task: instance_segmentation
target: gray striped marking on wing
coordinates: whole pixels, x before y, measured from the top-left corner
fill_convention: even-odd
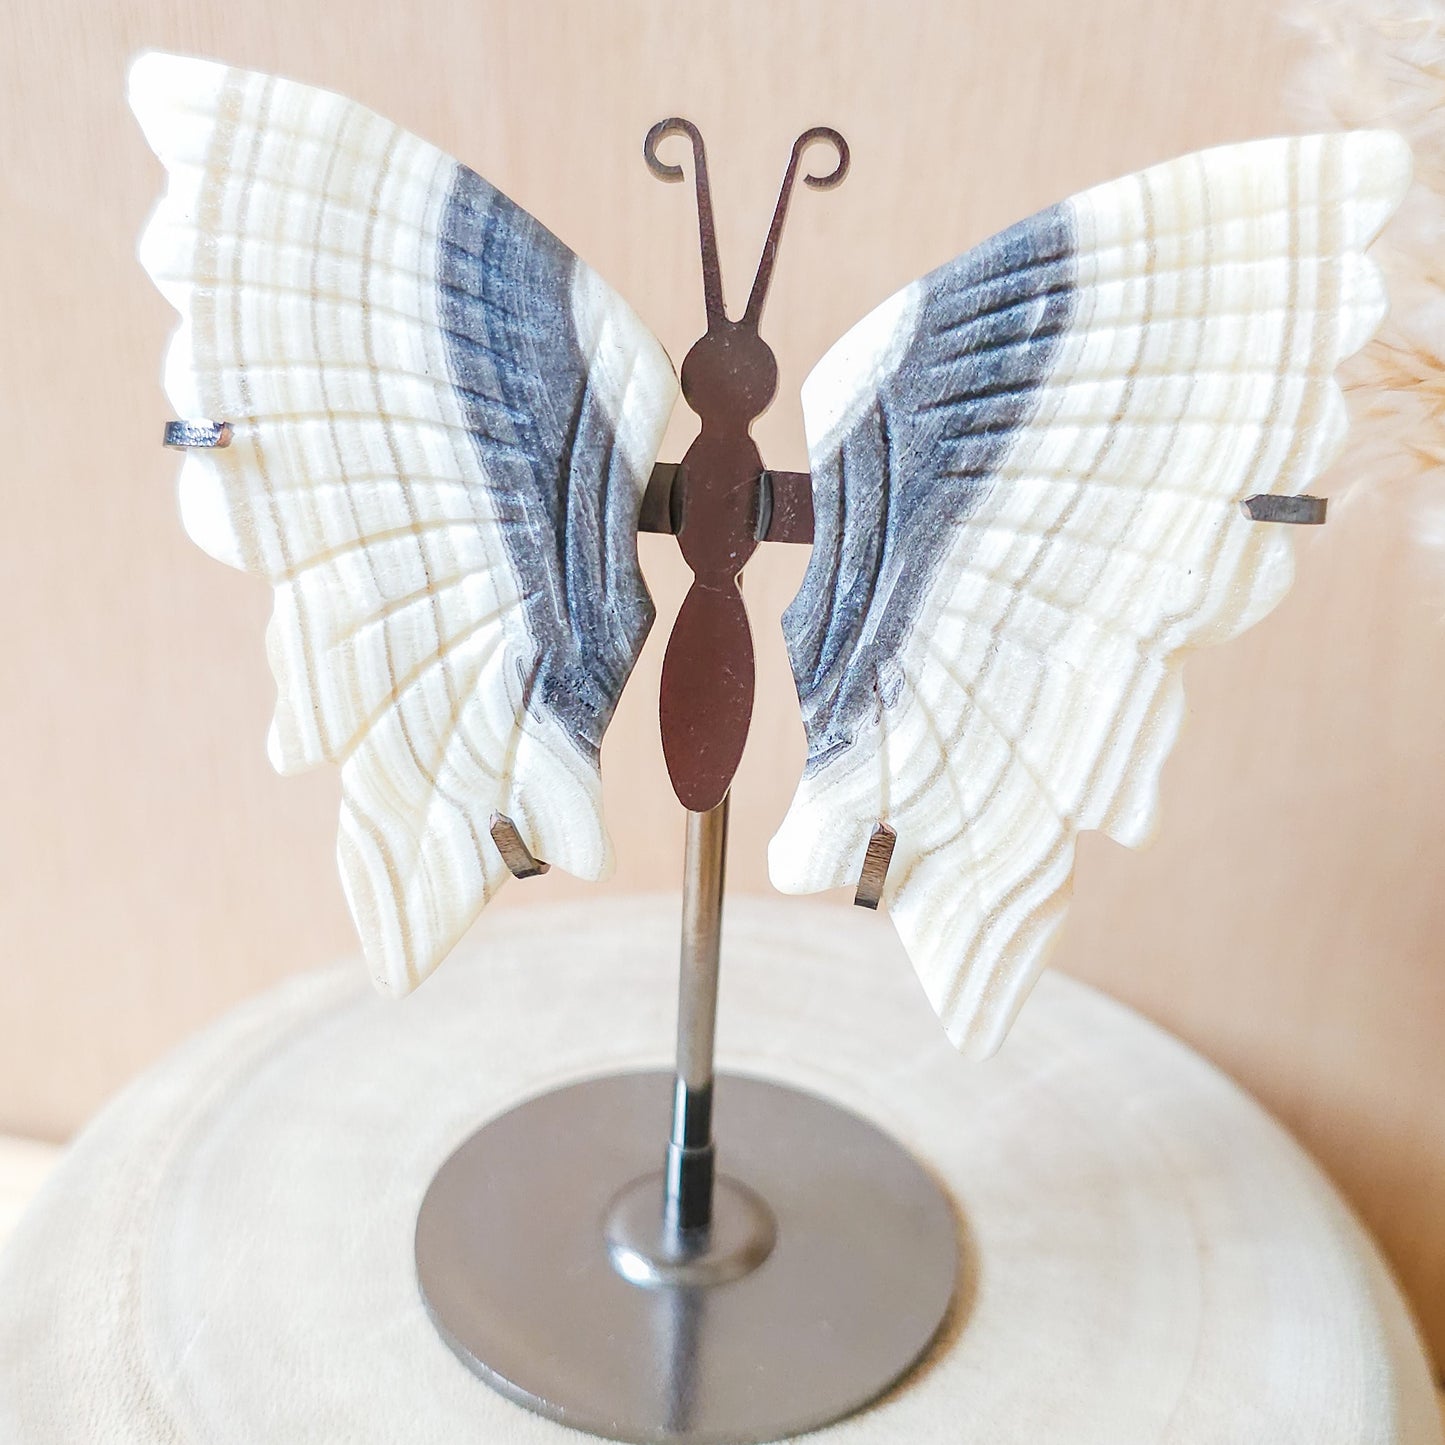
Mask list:
[[[534,219],[475,173],[459,164],[443,214],[438,246],[439,303],[452,379],[497,516],[504,545],[517,577],[534,656],[523,678],[529,707],[545,707],[585,756],[595,761],[607,726],[655,613],[642,581],[636,550],[637,490],[604,401],[589,381],[591,360],[580,347],[571,313],[575,255]]]
[[[1010,448],[1038,411],[1039,394],[1075,314],[1076,238],[1070,206],[1064,202],[1010,228],[925,277],[912,339],[864,412],[830,455],[814,462],[815,535],[812,555],[799,593],[783,615],[783,628],[808,734],[807,773],[815,773],[853,745],[866,724],[897,701],[903,682],[898,659],[955,532],[983,503]]]

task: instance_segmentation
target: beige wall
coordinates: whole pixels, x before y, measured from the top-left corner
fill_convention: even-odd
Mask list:
[[[623,291],[679,358],[702,323],[689,195],[651,180],[639,157],[645,127],[669,112],[693,117],[709,140],[726,280],[741,301],[791,138],[807,124],[836,124],[853,143],[854,173],[842,191],[797,197],[766,324],[782,365],[782,398],[757,431],[773,466],[805,466],[795,388],[827,342],[889,291],[1015,218],[1082,186],[1195,147],[1281,130],[1287,48],[1261,0],[942,0],[928,4],[531,4],[501,0],[252,0],[3,1],[0,22],[0,443],[6,463],[0,561],[11,595],[0,725],[9,763],[0,768],[0,1127],[63,1136],[158,1052],[247,994],[354,946],[332,863],[336,778],[276,779],[262,753],[272,690],[262,655],[265,589],[208,561],[182,538],[173,503],[174,460],[156,445],[166,408],[156,378],[171,315],[133,262],[134,241],[160,177],[121,101],[125,61],[145,45],[205,53],[341,89],[455,152],[536,213]],[[1410,496],[1363,495],[1299,543],[1300,583],[1283,608],[1244,640],[1190,664],[1191,722],[1165,775],[1164,826],[1153,849],[1135,856],[1091,836],[1081,848],[1078,901],[1057,961],[1176,1029],[1252,1087],[1317,1153],[1378,1232],[1445,1352],[1445,892],[1443,565],[1416,545]],[[799,578],[803,556],[773,548],[749,572],[763,688],[752,743],[735,793],[734,886],[765,890],[764,849],[801,762],[801,730],[774,620]],[[625,701],[605,754],[621,890],[672,887],[682,828],[666,786],[654,722],[661,625]],[[670,540],[646,538],[642,555],[666,619],[683,575]],[[505,906],[537,904],[581,889],[555,876],[509,890]],[[679,455],[688,435],[681,415],[665,455]]]

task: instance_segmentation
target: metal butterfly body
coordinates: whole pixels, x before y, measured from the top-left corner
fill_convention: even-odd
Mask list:
[[[1146,838],[1181,707],[1181,651],[1234,635],[1276,604],[1291,580],[1288,538],[1241,512],[1244,499],[1297,497],[1339,448],[1346,420],[1333,372],[1383,318],[1384,291],[1364,250],[1404,194],[1410,158],[1398,136],[1369,132],[1260,142],[1203,152],[1081,194],[980,245],[887,301],[833,346],[803,385],[816,533],[805,582],[783,621],[809,739],[807,770],[769,856],[775,885],[796,893],[856,884],[868,854],[882,898],[953,1040],[977,1054],[997,1047],[1038,969],[1067,902],[1077,832],[1096,827],[1131,845]],[[133,68],[130,101],[171,182],[142,243],[142,262],[182,316],[165,373],[177,414],[227,424],[229,445],[189,451],[180,477],[184,525],[205,549],[276,587],[268,645],[279,693],[270,754],[284,772],[332,760],[342,767],[341,874],[377,982],[405,992],[432,970],[510,872],[502,845],[594,879],[611,866],[600,806],[598,746],[653,617],[635,554],[639,513],[679,385],[664,351],[615,293],[532,218],[459,163],[355,104],[311,87],[198,61],[150,54]],[[712,626],[727,628],[738,567],[731,554],[693,563]],[[708,807],[729,766],[681,798]]]

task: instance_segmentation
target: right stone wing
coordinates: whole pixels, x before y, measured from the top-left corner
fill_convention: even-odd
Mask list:
[[[1333,369],[1371,335],[1386,310],[1377,268],[1362,253],[1400,201],[1410,176],[1408,147],[1387,131],[1262,141],[1202,152],[1091,190],[1015,226],[900,292],[848,333],[820,362],[802,389],[817,518],[813,557],[783,622],[808,734],[805,777],[769,853],[774,884],[787,893],[854,885],[876,822],[897,831],[883,899],[954,1044],[983,1056],[996,1049],[1032,983],[1068,904],[1077,832],[1090,827],[1137,846],[1153,828],[1160,771],[1181,719],[1183,650],[1232,637],[1271,610],[1292,580],[1289,530],[1248,521],[1239,504],[1254,493],[1299,494],[1336,454],[1347,423]]]

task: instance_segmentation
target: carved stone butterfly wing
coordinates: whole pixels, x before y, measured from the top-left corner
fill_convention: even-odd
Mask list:
[[[875,822],[897,832],[883,894],[897,929],[954,1043],[980,1056],[996,1049],[1033,981],[1068,904],[1077,832],[1092,827],[1133,846],[1154,826],[1160,769],[1181,722],[1183,650],[1233,636],[1272,609],[1292,580],[1285,530],[1250,522],[1239,504],[1254,493],[1299,494],[1337,452],[1347,423],[1333,369],[1371,335],[1386,310],[1380,276],[1362,252],[1399,202],[1409,178],[1409,152],[1397,135],[1371,132],[1259,142],[1200,153],[1094,189],[1017,225],[898,293],[850,331],[819,363],[802,389],[816,513],[815,551],[784,625],[810,748],[804,779],[769,853],[774,884],[799,893],[855,883]]]
[[[321,90],[205,62],[148,54],[131,71],[130,102],[170,181],[142,242],[141,260],[182,317],[166,362],[166,392],[179,415],[229,422],[230,446],[186,455],[179,489],[187,532],[216,558],[267,578],[276,592],[267,645],[279,692],[269,751],[282,772],[339,762],[343,792],[338,852],[346,892],[377,982],[402,993],[430,972],[509,873],[488,833],[494,811],[510,817],[530,851],[585,879],[604,876],[612,860],[600,810],[598,747],[654,615],[635,556],[638,507],[678,390],[668,356],[625,304],[536,220],[458,162],[358,105]]]

